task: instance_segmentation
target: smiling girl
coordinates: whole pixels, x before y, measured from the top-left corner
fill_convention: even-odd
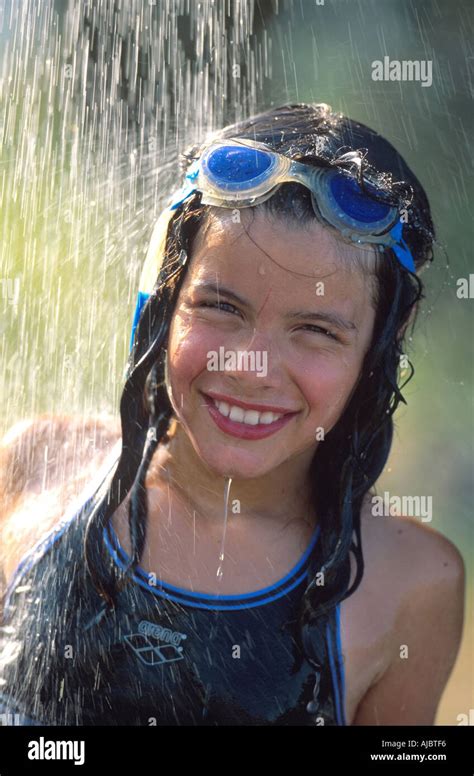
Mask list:
[[[121,408],[121,440],[80,505],[41,540],[8,577],[0,686],[3,709],[20,715],[25,724],[108,725],[431,725],[459,648],[463,617],[464,567],[460,553],[448,539],[410,517],[372,516],[372,494],[391,450],[394,411],[403,399],[398,380],[404,335],[423,293],[417,273],[432,257],[433,227],[424,189],[394,148],[375,132],[321,104],[276,108],[219,131],[183,155],[185,182],[157,222],[142,276]],[[237,355],[229,368],[210,368],[211,357],[222,350]]]

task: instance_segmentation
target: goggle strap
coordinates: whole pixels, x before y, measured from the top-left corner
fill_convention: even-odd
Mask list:
[[[416,273],[416,269],[413,258],[410,251],[402,239],[401,242],[393,245],[392,248],[399,262],[407,269],[412,273]]]
[[[182,189],[177,192],[169,206],[169,210],[173,211],[182,205],[187,198],[193,194],[196,189],[196,186],[191,184],[186,184]]]
[[[133,347],[135,332],[139,320],[144,306],[150,296],[151,295],[140,291],[138,293],[136,305],[133,319],[131,335],[129,349],[131,351]]]
[[[390,234],[393,239],[393,243],[391,246],[397,258],[402,265],[412,273],[416,273],[416,269],[413,257],[402,235],[403,224],[401,220],[399,220],[390,231]]]
[[[169,210],[176,210],[196,189],[196,180],[199,174],[200,165],[200,161],[198,158],[189,168],[185,176],[185,182],[181,189],[179,190],[173,195],[171,203],[169,206]]]

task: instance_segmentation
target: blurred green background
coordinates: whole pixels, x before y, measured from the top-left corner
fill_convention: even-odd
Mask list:
[[[409,352],[416,374],[404,392],[409,404],[397,413],[394,448],[378,489],[393,494],[432,495],[433,527],[449,537],[463,553],[468,573],[465,631],[461,652],[438,713],[437,724],[457,725],[457,716],[473,710],[473,405],[473,300],[456,296],[458,278],[468,278],[473,266],[472,172],[474,35],[471,1],[403,0],[254,0],[153,2],[132,0],[128,3],[0,0],[0,130],[1,317],[0,434],[20,419],[42,413],[117,414],[139,274],[153,223],[177,179],[177,153],[209,130],[271,106],[291,102],[324,102],[379,131],[401,152],[428,192],[438,236],[447,253],[437,249],[433,265],[425,271],[426,295]],[[373,82],[372,62],[386,56],[398,60],[431,60],[434,80],[429,88],[418,82]]]

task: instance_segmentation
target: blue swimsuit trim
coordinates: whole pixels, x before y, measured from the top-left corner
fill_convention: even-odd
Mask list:
[[[82,510],[92,502],[94,495],[86,500],[81,508],[68,519],[66,519],[49,531],[35,543],[31,549],[24,555],[17,567],[5,592],[5,612],[9,609],[11,596],[15,588],[18,584],[23,576],[28,573],[31,569],[59,539],[73,521],[78,517]]]
[[[292,590],[307,577],[307,569],[294,581],[295,577],[308,560],[315,545],[320,532],[319,524],[313,533],[310,543],[300,560],[282,579],[270,586],[253,592],[237,595],[214,595],[191,591],[165,582],[157,578],[156,585],[151,585],[146,581],[151,575],[138,566],[133,576],[134,581],[143,588],[157,595],[179,602],[206,609],[238,609],[247,608],[276,600]],[[113,527],[109,525],[109,536],[105,528],[103,533],[105,543],[111,555],[119,567],[124,570],[130,561],[130,557],[121,546]],[[233,606],[229,605],[238,601],[245,601],[245,605]],[[277,594],[270,597],[269,594],[283,586],[282,590]],[[209,602],[223,603],[223,606],[212,606],[206,603]],[[263,599],[255,603],[251,600],[257,598]],[[112,536],[115,546],[110,542],[110,536]],[[168,589],[172,593],[167,593]]]

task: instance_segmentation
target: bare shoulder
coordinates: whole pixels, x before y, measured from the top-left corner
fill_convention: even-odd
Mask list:
[[[108,457],[121,437],[119,419],[108,415],[88,417],[73,415],[54,415],[46,414],[19,422],[10,428],[0,441],[0,544],[2,551],[0,566],[4,584],[10,577],[24,553],[60,519],[68,504],[76,497]]]
[[[375,678],[360,702],[353,724],[362,725],[433,724],[438,704],[456,659],[462,635],[464,611],[465,566],[461,552],[450,539],[420,520],[411,517],[373,516],[369,499],[366,499],[361,516],[362,540],[367,573],[365,590],[373,602],[373,614],[386,622],[386,648],[384,669]]]
[[[361,525],[363,549],[366,557],[372,559],[372,567],[382,564],[391,585],[397,580],[396,587],[402,595],[418,587],[421,589],[438,581],[463,577],[465,572],[464,560],[461,553],[454,543],[443,534],[417,518],[402,516],[372,516],[370,500],[367,498],[361,513]]]

